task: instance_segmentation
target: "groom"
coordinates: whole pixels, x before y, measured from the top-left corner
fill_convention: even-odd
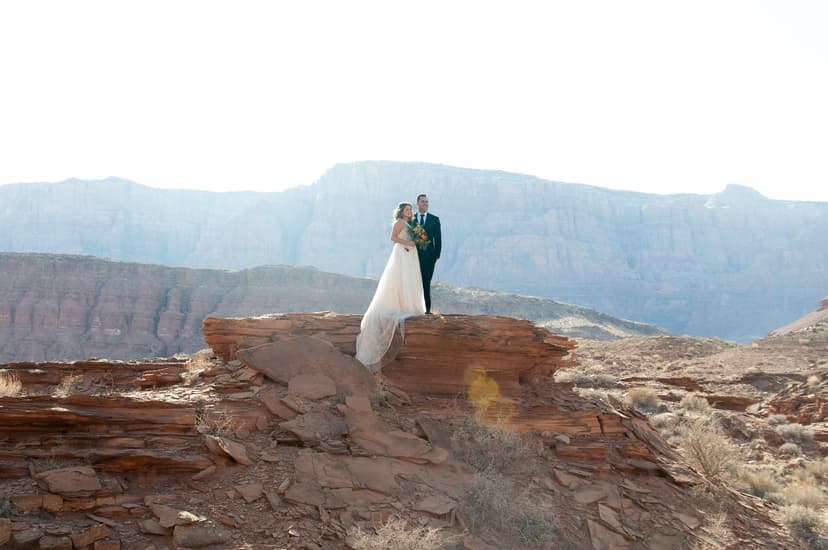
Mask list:
[[[414,217],[414,224],[423,226],[430,242],[428,246],[425,250],[417,249],[423,286],[426,310],[426,314],[431,314],[431,303],[430,286],[436,262],[440,257],[441,249],[441,228],[439,218],[435,215],[428,212],[429,202],[426,194],[421,194],[417,196],[417,212]]]

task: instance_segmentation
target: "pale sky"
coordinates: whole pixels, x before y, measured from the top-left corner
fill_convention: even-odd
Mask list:
[[[716,193],[731,182],[752,187],[772,199],[828,200],[828,2],[791,0],[519,1],[224,1],[19,1],[0,2],[0,184],[120,176],[152,187],[273,191],[312,183],[336,163],[369,160],[417,161],[530,174],[545,179],[656,193]]]

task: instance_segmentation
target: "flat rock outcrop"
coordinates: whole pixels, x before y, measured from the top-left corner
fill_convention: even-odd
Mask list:
[[[510,318],[461,315],[435,315],[407,319],[383,361],[385,377],[403,390],[436,395],[455,395],[466,391],[473,377],[487,377],[496,383],[500,394],[507,397],[520,391],[520,381],[549,376],[564,364],[569,351],[575,347],[574,341],[554,334],[529,322]],[[284,370],[283,364],[302,364],[305,373],[334,369],[333,364],[345,361],[341,355],[353,356],[361,319],[360,315],[310,314],[297,313],[237,319],[208,317],[203,321],[204,340],[224,361],[239,358],[252,368],[265,372],[269,368]],[[308,354],[304,361],[286,362],[280,360],[287,355],[293,357],[302,353]],[[284,381],[301,370],[270,376],[277,381]],[[352,368],[366,372],[354,359],[348,362]]]

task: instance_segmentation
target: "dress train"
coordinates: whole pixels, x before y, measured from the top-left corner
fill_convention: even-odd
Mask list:
[[[356,358],[366,366],[374,370],[391,345],[396,327],[407,317],[425,314],[426,310],[418,257],[416,246],[407,246],[395,243],[372,300],[362,319],[356,345]],[[412,240],[408,228],[404,225],[398,236],[402,240]]]

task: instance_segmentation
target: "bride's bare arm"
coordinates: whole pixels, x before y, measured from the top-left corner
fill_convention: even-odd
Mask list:
[[[405,222],[401,219],[395,222],[393,226],[390,238],[392,242],[398,243],[405,246],[414,246],[415,244],[413,240],[405,240],[398,237],[399,234]]]

